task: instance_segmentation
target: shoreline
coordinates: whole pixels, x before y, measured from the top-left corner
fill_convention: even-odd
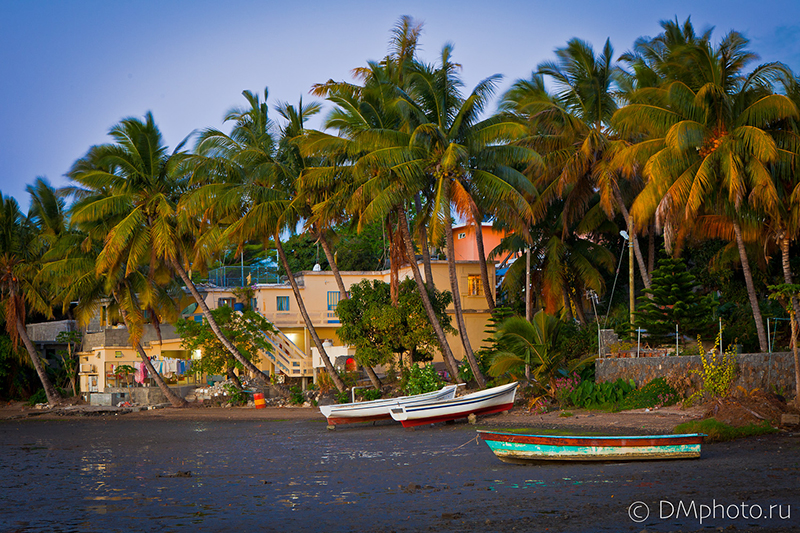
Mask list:
[[[322,424],[326,420],[317,407],[268,407],[261,409],[250,407],[209,407],[193,404],[185,408],[176,408],[169,406],[123,408],[80,405],[46,409],[29,408],[19,401],[0,406],[0,421],[41,420],[59,420],[90,417],[118,420],[197,420],[286,421],[317,420]],[[577,409],[544,413],[528,413],[524,407],[516,407],[507,414],[479,417],[476,426],[483,426],[555,430],[562,429],[566,432],[589,432],[613,434],[670,434],[677,425],[687,421],[702,418],[704,410],[700,407],[683,410],[675,406],[653,410],[641,409],[617,412],[593,411]],[[345,430],[349,427],[363,427],[371,423],[358,423],[343,426],[338,430]],[[462,419],[458,424],[467,424]],[[393,424],[389,421],[380,424]]]

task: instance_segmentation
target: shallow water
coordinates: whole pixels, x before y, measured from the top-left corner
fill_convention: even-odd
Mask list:
[[[784,528],[800,523],[800,439],[786,435],[705,447],[700,460],[611,464],[573,464],[511,465],[499,462],[484,443],[476,441],[474,427],[460,424],[407,431],[396,425],[348,427],[326,432],[324,422],[126,420],[122,418],[0,422],[0,532],[181,531],[440,531],[536,531],[549,527],[551,531],[665,531],[719,526]],[[646,501],[654,512],[663,499],[760,503],[793,506],[793,519],[730,520],[660,519],[657,515],[643,523],[633,523],[627,509],[636,500]]]

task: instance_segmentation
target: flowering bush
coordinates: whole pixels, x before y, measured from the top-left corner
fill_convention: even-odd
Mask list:
[[[562,409],[568,405],[569,400],[571,393],[580,385],[581,380],[577,373],[573,373],[572,375],[555,379],[551,383],[551,389],[552,395],[559,406]]]

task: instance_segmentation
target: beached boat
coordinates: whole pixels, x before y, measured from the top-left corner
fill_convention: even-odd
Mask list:
[[[448,385],[437,391],[416,395],[382,399],[370,401],[320,406],[320,410],[327,419],[330,427],[341,424],[382,420],[390,418],[390,408],[405,405],[411,405],[433,401],[447,400],[455,397],[457,385]]]
[[[480,391],[452,399],[418,403],[411,405],[403,405],[391,408],[390,413],[393,419],[402,423],[403,427],[408,427],[466,418],[471,414],[478,415],[490,414],[510,410],[513,406],[515,394],[518,382],[513,383]]]
[[[550,460],[565,461],[616,461],[696,458],[700,456],[704,434],[690,434],[635,436],[563,436],[541,435],[479,430],[479,434],[498,458],[505,462],[514,463],[523,463]]]

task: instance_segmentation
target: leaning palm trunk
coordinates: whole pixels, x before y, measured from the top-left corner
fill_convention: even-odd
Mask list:
[[[306,326],[325,366],[335,385],[340,392],[344,391],[346,387],[335,369],[328,356],[306,309],[296,281],[287,259],[283,248],[280,242],[280,235],[277,231],[274,236],[276,245],[281,261],[286,272],[300,311]]]
[[[181,278],[184,284],[190,291],[212,330],[220,341],[236,360],[240,363],[255,377],[269,384],[269,378],[249,360],[243,356],[224,334],[211,313],[210,309],[183,267],[177,259],[171,258],[171,265]],[[280,391],[288,395],[288,391],[284,391],[279,388]]]
[[[149,358],[142,348],[141,343],[137,340],[134,344],[137,352],[148,371],[156,383],[158,387],[173,407],[185,407],[187,404],[186,400],[175,394],[166,384],[158,372],[156,371]],[[132,330],[127,310],[122,305],[117,293],[112,293],[119,306],[119,310],[129,334]]]
[[[747,256],[745,246],[740,227],[738,223],[734,223],[733,227],[747,289],[749,299],[759,339],[759,343],[761,352],[768,352],[768,345],[762,317]]]
[[[349,299],[349,294],[346,289],[342,278],[329,244],[325,235],[324,231],[319,231],[317,234],[336,281],[339,288],[341,299]],[[366,373],[375,389],[380,390],[382,384],[376,373],[374,371],[369,365],[362,365]]]
[[[493,296],[493,288],[489,285],[488,271],[482,232],[482,224],[480,221],[482,218],[479,213],[475,213],[475,220],[476,242],[482,282],[489,312],[493,312],[496,305]]]
[[[454,310],[458,325],[459,333],[466,356],[476,381],[481,388],[485,388],[486,382],[481,372],[471,346],[468,336],[461,303],[461,299],[457,277],[455,262],[454,242],[453,238],[452,225],[448,222],[445,226],[447,249],[449,277],[453,298]]]
[[[177,395],[169,388],[155,368],[139,342],[135,342],[135,346],[140,358],[145,365],[150,375],[154,380],[161,391],[173,407],[183,408],[187,406],[186,400]],[[125,318],[126,326],[128,326],[128,322]]]
[[[417,264],[415,260],[409,261],[419,293],[423,303],[424,308],[438,340],[445,364],[452,377],[452,379],[458,381],[458,366],[454,356],[448,343],[444,331],[439,322],[432,305],[429,297],[427,288],[423,280]],[[398,238],[403,239],[406,249],[406,253],[413,259],[414,253],[411,235],[406,216],[402,208],[397,208],[399,227]]]
[[[337,265],[329,243],[325,235],[325,230],[320,230],[316,232],[319,240],[332,271],[340,293],[340,298],[348,299],[348,295],[344,283]]]
[[[19,315],[16,320],[16,326],[18,334],[27,350],[32,363],[43,386],[48,402],[51,407],[57,406],[63,399],[61,395],[55,388],[49,379],[40,359],[39,355],[34,345],[27,334],[27,330]]]
[[[795,403],[800,405],[800,359],[798,355],[797,339],[797,323],[800,318],[800,304],[795,296],[792,296],[790,318],[792,342],[792,347],[795,369],[795,394],[796,398]],[[788,238],[783,235],[780,240],[782,255],[782,263],[784,275],[784,282],[787,284],[793,284],[789,258],[789,249],[790,243]]]
[[[420,221],[418,224],[419,239],[419,243],[422,254],[426,285],[433,288],[433,279],[430,250],[428,243],[428,237],[426,225]],[[414,200],[416,209],[418,214],[418,219],[421,219],[422,207],[420,193],[417,193]]]

